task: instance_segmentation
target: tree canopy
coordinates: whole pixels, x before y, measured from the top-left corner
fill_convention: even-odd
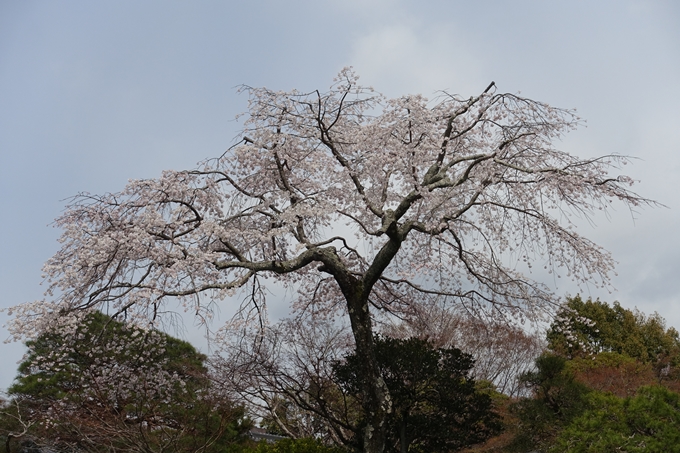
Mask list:
[[[680,337],[675,327],[666,328],[665,321],[656,313],[646,317],[642,312],[625,309],[616,301],[611,306],[605,302],[589,300],[583,301],[579,295],[568,299],[558,313],[547,334],[548,347],[556,353],[570,358],[577,357],[588,357],[602,353],[612,353],[621,354],[644,363],[649,363],[656,367],[658,373],[667,373],[671,367],[680,365]]]
[[[610,305],[602,301],[582,300],[579,296],[567,299],[547,333],[548,349],[536,362],[536,371],[525,374],[522,379],[532,390],[532,397],[522,399],[511,407],[517,417],[516,435],[509,448],[513,451],[524,452],[539,450],[548,452],[677,451],[680,414],[678,407],[678,334],[674,328],[666,328],[664,319],[656,314],[647,316],[640,312],[626,309],[617,303]]]
[[[567,425],[576,417],[582,414],[587,407],[585,398],[590,391],[588,387],[576,380],[574,375],[566,366],[567,360],[559,356],[546,354],[536,359],[536,370],[525,374],[522,379],[533,392],[532,397],[522,399],[514,405],[513,410],[518,418],[519,431],[511,446],[512,451],[527,452],[546,448],[560,432]]]
[[[387,418],[386,452],[413,452],[458,451],[464,447],[478,443],[497,433],[500,429],[499,417],[493,411],[491,399],[488,395],[477,391],[474,380],[468,376],[474,362],[472,356],[454,348],[434,348],[431,343],[416,338],[400,339],[377,337],[375,341],[379,369],[390,395],[391,411]],[[340,386],[350,394],[360,395],[361,382],[359,356],[353,354],[346,357],[344,362],[335,364],[335,377]]]
[[[572,421],[557,437],[554,447],[548,450],[552,453],[605,453],[615,451],[624,451],[632,453],[663,453],[680,451],[680,395],[660,386],[640,387],[636,395],[624,399],[611,394],[594,392],[587,396],[588,409]]]
[[[493,384],[499,392],[512,397],[518,397],[527,390],[518,377],[534,368],[534,361],[545,350],[544,332],[531,332],[519,326],[498,320],[483,319],[459,309],[455,309],[438,304],[422,304],[414,308],[410,314],[400,317],[397,321],[381,326],[381,332],[389,337],[398,338],[416,337],[429,340],[436,348],[456,348],[473,356],[476,363],[470,372],[474,379],[487,381]]]
[[[497,92],[494,82],[478,95],[466,98],[444,93],[431,102],[419,94],[389,99],[360,84],[351,69],[344,69],[327,92],[283,92],[246,87],[250,100],[240,141],[222,155],[188,171],[166,171],[157,179],[131,181],[121,192],[102,195],[80,194],[55,223],[63,230],[60,250],[45,264],[49,299],[15,307],[11,331],[19,338],[35,336],[53,327],[72,335],[79,311],[101,307],[140,323],[151,322],[164,313],[167,299],[177,299],[201,319],[210,319],[212,301],[227,298],[242,288],[255,309],[262,313],[265,279],[295,291],[296,310],[338,311],[348,315],[361,368],[364,410],[369,416],[364,434],[366,452],[382,452],[388,393],[379,375],[373,340],[373,311],[401,314],[423,298],[440,297],[474,311],[538,318],[558,300],[547,288],[522,274],[514,262],[532,264],[535,256],[547,257],[537,264],[577,281],[605,285],[614,263],[607,252],[575,232],[569,219],[572,212],[587,216],[618,201],[632,207],[650,202],[631,191],[632,178],[609,174],[627,159],[614,155],[583,159],[554,148],[553,142],[580,124],[574,113],[513,94]]]
[[[204,362],[206,358],[186,342],[157,331],[141,329],[113,319],[99,312],[92,312],[83,318],[77,329],[76,342],[58,332],[45,332],[36,339],[27,342],[28,354],[19,367],[19,374],[8,392],[21,416],[34,427],[26,433],[36,445],[61,450],[73,449],[94,452],[161,452],[169,449],[178,452],[209,452],[235,441],[249,426],[243,410],[224,397],[213,391]]]

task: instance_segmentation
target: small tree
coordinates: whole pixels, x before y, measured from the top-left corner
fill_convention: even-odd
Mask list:
[[[58,449],[75,448],[80,451],[161,452],[170,449],[177,452],[208,452],[233,442],[249,427],[242,409],[213,391],[204,363],[205,356],[199,353],[188,343],[158,332],[140,329],[114,320],[98,311],[84,317],[77,331],[77,343],[57,332],[45,332],[34,340],[27,342],[28,354],[19,367],[19,375],[8,391],[20,413],[32,426],[30,433],[34,442]]]
[[[605,302],[589,300],[583,301],[579,295],[568,299],[558,313],[547,334],[548,347],[555,352],[568,358],[581,357],[589,357],[601,353],[614,353],[626,356],[643,363],[651,364],[656,370],[658,377],[669,373],[672,367],[680,365],[680,336],[674,327],[666,328],[665,320],[656,313],[647,317],[642,312],[625,309],[617,301],[611,306]]]
[[[336,382],[332,365],[353,350],[351,336],[345,325],[317,316],[282,320],[259,331],[250,331],[229,335],[229,342],[221,342],[221,354],[213,357],[213,366],[224,387],[230,388],[251,413],[262,420],[262,425],[273,432],[298,439],[312,437],[330,445],[347,445],[355,434],[356,420],[360,418],[362,410],[357,400],[357,395],[343,391]]]
[[[575,418],[579,416],[588,408],[586,398],[590,391],[585,385],[577,381],[574,376],[566,366],[567,360],[559,356],[546,354],[536,359],[536,370],[525,374],[522,379],[533,392],[533,398],[524,398],[515,404],[513,409],[519,420],[519,431],[510,447],[512,451],[527,452],[545,448],[550,445],[563,428]]]
[[[470,371],[475,380],[484,380],[492,383],[498,391],[511,397],[517,397],[527,392],[525,386],[521,384],[520,376],[534,368],[534,362],[542,353],[545,347],[545,341],[536,333],[525,332],[521,327],[497,320],[487,320],[476,317],[464,311],[448,309],[439,305],[426,305],[413,310],[409,315],[400,319],[398,323],[385,326],[382,331],[390,337],[401,338],[416,337],[429,340],[437,348],[457,348],[475,357],[475,367]]]
[[[489,395],[477,392],[474,380],[468,376],[474,362],[471,356],[457,349],[436,349],[429,342],[415,338],[402,340],[377,336],[375,343],[379,369],[390,395],[392,410],[387,419],[386,451],[405,453],[409,451],[414,452],[455,451],[483,441],[500,430],[499,418],[493,411]],[[361,381],[359,356],[353,354],[346,357],[344,362],[335,365],[336,381],[350,394],[360,394]],[[356,441],[360,444],[362,440],[360,436]]]
[[[26,446],[35,444],[35,438],[33,434],[33,426],[35,421],[29,419],[29,415],[25,413],[19,405],[17,401],[7,399],[0,396],[0,438],[4,446],[5,453],[11,453],[13,450],[13,445],[18,444]]]
[[[432,103],[418,94],[389,100],[360,84],[351,70],[343,70],[328,92],[282,92],[245,87],[251,99],[241,141],[223,155],[191,171],[167,171],[158,179],[131,182],[121,193],[78,196],[56,223],[64,230],[61,250],[45,265],[51,299],[14,308],[17,317],[11,329],[17,337],[36,335],[57,324],[67,335],[74,332],[73,316],[80,310],[102,307],[144,322],[163,313],[165,300],[177,298],[204,320],[210,315],[211,299],[222,299],[247,286],[255,307],[262,308],[264,294],[260,285],[268,278],[299,291],[295,306],[344,310],[349,319],[361,368],[361,389],[366,421],[364,448],[371,453],[383,451],[385,420],[390,411],[389,395],[379,373],[373,338],[372,310],[407,311],[413,302],[435,295],[477,310],[534,318],[550,310],[556,299],[549,289],[520,273],[512,259],[531,265],[536,257],[546,257],[539,264],[579,281],[605,284],[614,265],[608,253],[575,232],[569,220],[572,213],[588,216],[618,200],[632,207],[649,202],[629,190],[632,179],[608,174],[611,169],[627,159],[613,155],[584,160],[554,148],[553,142],[580,123],[574,113],[512,94],[496,92],[493,82],[480,95],[464,98],[444,93]]]

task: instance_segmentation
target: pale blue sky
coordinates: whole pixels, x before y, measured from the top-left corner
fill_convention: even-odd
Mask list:
[[[561,107],[576,108],[589,124],[567,137],[562,147],[582,156],[616,153],[634,155],[641,159],[625,171],[641,181],[638,191],[667,205],[671,209],[646,209],[635,222],[622,207],[610,220],[597,219],[597,228],[583,227],[582,232],[611,250],[620,263],[613,295],[594,292],[590,294],[647,312],[657,311],[673,325],[680,328],[680,23],[680,3],[672,1],[440,1],[418,2],[400,1],[168,1],[0,1],[0,267],[1,307],[41,298],[41,264],[57,250],[58,231],[48,226],[64,207],[64,199],[81,191],[101,192],[121,190],[128,179],[157,177],[164,168],[191,168],[202,159],[220,154],[232,143],[240,127],[233,117],[246,108],[247,99],[235,91],[239,84],[284,89],[325,89],[342,66],[353,65],[365,83],[392,97],[411,92],[431,96],[440,88],[466,96],[479,93],[493,80],[501,91],[516,92]],[[22,349],[18,344],[1,345],[0,389],[12,381]],[[557,293],[575,292],[575,288],[560,286]]]

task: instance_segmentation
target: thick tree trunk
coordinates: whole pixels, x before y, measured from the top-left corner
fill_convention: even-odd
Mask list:
[[[363,452],[368,453],[383,453],[385,444],[385,425],[386,417],[391,408],[389,393],[382,378],[379,373],[374,347],[372,325],[368,305],[367,297],[360,293],[364,292],[359,289],[354,300],[348,300],[349,315],[355,340],[357,356],[362,358],[361,364],[362,386],[364,412],[366,419],[366,425],[363,435]]]
[[[382,248],[361,280],[357,279],[340,261],[335,250],[330,248],[322,256],[323,265],[318,269],[334,276],[346,300],[352,330],[355,341],[356,353],[361,362],[360,375],[362,384],[363,408],[366,424],[363,435],[363,453],[384,453],[386,437],[386,418],[391,409],[391,402],[389,392],[380,374],[376,358],[371,317],[368,299],[373,286],[399,250],[403,237],[400,236],[392,214],[388,233],[391,239]]]

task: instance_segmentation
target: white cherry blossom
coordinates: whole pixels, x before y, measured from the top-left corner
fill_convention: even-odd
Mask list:
[[[366,451],[382,451],[382,424],[388,400],[373,360],[371,310],[402,313],[423,297],[442,297],[472,310],[536,319],[557,302],[550,290],[519,272],[513,261],[542,265],[576,281],[605,286],[615,263],[606,251],[577,233],[570,219],[608,209],[615,200],[633,208],[651,202],[630,191],[631,178],[610,174],[627,159],[613,154],[587,160],[556,149],[552,144],[581,123],[575,113],[497,90],[493,82],[482,94],[465,99],[445,93],[431,101],[417,94],[390,100],[361,85],[351,69],[344,69],[327,92],[279,92],[261,88],[243,88],[250,96],[241,142],[217,158],[206,161],[193,171],[166,171],[158,179],[131,181],[121,193],[77,195],[56,223],[62,229],[61,248],[43,268],[50,285],[46,300],[14,308],[12,331],[17,338],[30,337],[58,321],[68,327],[79,311],[99,308],[146,326],[163,312],[167,298],[178,299],[199,316],[209,319],[211,302],[233,295],[235,290],[252,284],[252,302],[260,304],[265,278],[300,292],[294,305],[298,309],[347,310],[358,354],[365,358],[367,429],[364,440]]]

